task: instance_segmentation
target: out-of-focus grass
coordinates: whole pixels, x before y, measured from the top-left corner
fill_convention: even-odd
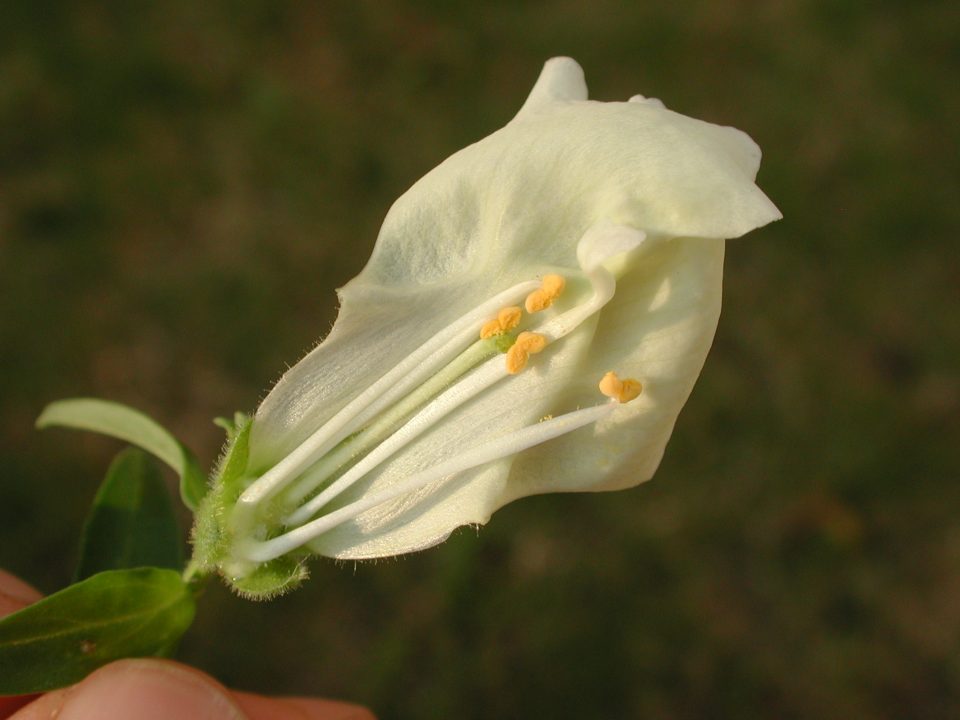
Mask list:
[[[747,130],[766,151],[760,182],[787,219],[729,246],[724,316],[713,351],[654,483],[619,495],[537,497],[505,508],[481,532],[463,531],[443,546],[417,556],[353,567],[317,561],[307,587],[272,604],[253,605],[211,588],[182,655],[231,684],[262,691],[340,695],[373,705],[383,717],[954,717],[960,713],[960,470],[960,266],[956,246],[960,212],[960,10],[952,2],[590,3],[207,3],[14,2],[0,8],[0,461],[0,563],[50,592],[67,581],[84,509],[116,445],[103,439],[32,430],[33,419],[48,400],[80,394],[120,399],[154,414],[212,462],[221,438],[209,418],[253,407],[274,378],[329,328],[337,309],[333,289],[360,270],[391,200],[445,155],[501,126],[516,110],[546,57],[568,53],[583,62],[594,97],[618,100],[638,92],[663,98],[672,109]]]

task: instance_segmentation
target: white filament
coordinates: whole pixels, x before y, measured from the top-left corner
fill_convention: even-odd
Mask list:
[[[300,507],[285,520],[286,525],[297,525],[307,520],[334,498],[456,408],[496,382],[506,376],[503,358],[499,355],[488,360],[467,378],[448,389],[422,410],[318,495]]]
[[[349,470],[319,494],[293,512],[285,521],[285,525],[294,526],[306,521],[334,498],[455,409],[495,383],[508,376],[503,359],[498,356],[487,361],[474,372],[441,394]],[[616,279],[602,266],[598,265],[588,275],[594,291],[590,299],[532,329],[532,331],[545,336],[550,343],[564,337],[604,306],[614,296]]]
[[[612,410],[616,402],[576,411],[493,440],[416,473],[379,494],[365,497],[311,521],[324,507],[458,407],[509,375],[500,356],[490,359],[430,400],[398,429],[380,442],[375,432],[365,441],[358,437],[352,454],[368,453],[320,493],[285,517],[283,524],[294,529],[268,541],[242,540],[236,549],[237,557],[261,563],[281,556],[374,507],[468,469],[513,454],[593,422]],[[240,498],[232,516],[232,529],[242,538],[257,521],[257,506],[287,487],[286,503],[295,504],[319,487],[349,456],[322,464],[303,474],[338,445],[418,389],[428,399],[425,382],[445,369],[476,337],[478,327],[503,307],[516,302],[540,286],[538,282],[528,280],[500,293],[440,331],[360,394],[249,487]],[[588,230],[577,245],[578,262],[594,290],[589,299],[529,329],[552,343],[572,332],[611,300],[616,290],[616,277],[603,265],[607,260],[636,248],[646,239],[643,231],[602,222]],[[291,490],[288,485],[299,477],[299,483]]]
[[[502,307],[515,302],[539,286],[536,281],[528,281],[514,286],[490,299],[439,332],[394,367],[376,382],[362,392],[295,449],[249,487],[239,498],[238,507],[255,505],[272,496],[343,439],[361,427],[371,418],[403,396],[448,362],[476,337],[477,327]]]
[[[543,421],[479,445],[438,464],[413,474],[381,493],[367,496],[272,539],[260,542],[248,541],[240,544],[236,552],[243,559],[255,562],[265,562],[281,556],[304,545],[326,532],[357,517],[368,510],[456,474],[517,453],[595,422],[613,411],[617,406],[617,402],[609,402]]]

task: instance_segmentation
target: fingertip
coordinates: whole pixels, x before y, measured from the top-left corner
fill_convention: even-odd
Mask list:
[[[0,570],[0,617],[3,617],[37,601],[42,598],[42,594],[27,583],[6,571]]]
[[[201,672],[175,662],[151,659],[131,659],[114,662],[98,670],[73,687],[45,695],[13,716],[18,720],[40,720],[55,716],[60,720],[108,720],[134,718],[141,720],[167,720],[171,718],[189,718],[199,720],[250,720],[224,686]]]
[[[0,568],[0,618],[7,616],[33,603],[42,598],[42,594],[30,585]],[[0,718],[10,717],[15,712],[35,699],[37,695],[27,695],[23,696],[8,696],[0,697]]]

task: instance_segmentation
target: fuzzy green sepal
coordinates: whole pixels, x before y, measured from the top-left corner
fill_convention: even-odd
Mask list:
[[[225,528],[231,511],[244,488],[244,480],[249,454],[249,438],[253,419],[238,413],[233,428],[227,428],[228,442],[215,473],[212,487],[196,511],[192,537],[194,552],[191,564],[202,571],[209,572],[218,567],[227,551],[228,539]]]
[[[305,562],[306,558],[302,554],[299,558],[287,555],[259,565],[256,569],[241,577],[230,577],[224,574],[224,579],[231,588],[244,598],[252,600],[269,600],[292,590],[299,586],[309,575]]]

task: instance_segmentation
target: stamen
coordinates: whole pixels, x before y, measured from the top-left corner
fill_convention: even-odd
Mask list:
[[[246,489],[238,502],[234,517],[236,523],[241,526],[245,520],[246,509],[251,509],[286,486],[319,458],[382,411],[410,392],[414,388],[447,364],[469,344],[470,338],[475,337],[477,323],[494,309],[526,295],[536,283],[529,281],[512,287],[479,306],[436,334],[348,404],[295,449]]]
[[[565,336],[577,328],[587,319],[602,309],[614,296],[616,289],[616,278],[601,263],[586,271],[586,275],[593,289],[593,294],[590,299],[574,306],[568,310],[551,318],[535,328],[536,332],[545,336],[549,342],[553,342]]]
[[[480,334],[480,339],[487,339],[494,336],[501,335],[516,327],[520,322],[522,315],[522,311],[520,307],[516,306],[508,306],[501,309],[498,313],[497,317],[488,321],[482,326]]]
[[[612,402],[555,418],[549,416],[509,436],[493,440],[409,476],[378,495],[364,497],[297,527],[439,420],[489,386],[523,370],[531,356],[570,333],[607,304],[616,291],[616,276],[603,265],[606,259],[636,248],[644,238],[644,232],[629,228],[600,226],[588,230],[577,245],[578,262],[593,291],[592,297],[516,336],[509,333],[522,319],[522,309],[509,304],[526,297],[525,308],[532,313],[549,308],[565,289],[565,278],[551,273],[539,282],[524,282],[505,290],[444,328],[359,394],[278,463],[253,482],[242,494],[230,519],[230,529],[236,540],[231,555],[238,563],[267,561],[303,546],[329,530],[381,504],[487,462],[516,453],[600,419],[618,405]],[[603,392],[621,402],[628,402],[640,394],[641,384],[634,380],[621,381],[612,373],[601,382]],[[263,542],[268,525],[280,517],[289,512],[283,524],[293,530]],[[483,362],[483,355],[496,351],[507,353],[506,367],[496,357]],[[481,325],[481,341],[469,346]],[[282,492],[283,496],[268,506],[264,502]]]
[[[426,409],[435,408],[438,400],[450,394],[444,391],[470,370],[480,364],[491,355],[499,353],[494,341],[478,341],[447,366],[394,406],[380,414],[376,419],[348,441],[341,444],[322,457],[283,493],[284,503],[295,505],[311,494],[337,471],[353,459],[362,455],[372,448],[381,448],[384,442],[411,413],[426,403]],[[462,380],[457,386],[463,385]]]
[[[529,355],[543,350],[548,343],[555,341],[571,332],[590,316],[601,309],[613,296],[615,289],[615,279],[599,264],[587,273],[595,292],[590,300],[548,321],[537,328],[538,332],[522,332],[509,348],[501,350],[507,354],[505,366],[491,360],[470,376],[451,387],[422,411],[409,420],[406,427],[375,449],[371,455],[290,515],[285,524],[292,525],[303,522],[390,455],[459,405],[502,378],[522,371],[528,363]],[[319,486],[341,462],[323,461],[300,480],[287,499],[294,504],[298,503],[315,488]]]
[[[561,295],[565,287],[566,281],[562,276],[555,274],[547,274],[543,279],[541,283],[541,287],[528,295],[525,301],[525,307],[528,313],[534,313],[539,312],[551,306],[556,299]]]
[[[604,375],[599,384],[600,391],[609,398],[614,399],[619,403],[626,403],[638,397],[642,391],[642,384],[638,381],[634,379],[621,380],[614,371],[610,371]]]
[[[255,562],[265,562],[281,556],[312,541],[324,533],[357,517],[368,510],[459,473],[520,452],[598,421],[616,407],[612,402],[576,411],[548,420],[544,420],[478,446],[408,477],[379,494],[365,497],[275,538],[261,542],[247,541],[237,547],[237,553],[244,559]]]
[[[501,351],[507,353],[507,366],[492,359],[449,388],[415,415],[391,437],[384,441],[352,468],[317,495],[291,513],[283,524],[294,526],[306,521],[336,497],[386,459],[445,416],[451,411],[499,380],[521,371],[528,362],[530,354],[543,350],[547,344],[563,337],[604,306],[614,294],[615,281],[612,275],[601,266],[596,266],[587,274],[595,291],[590,300],[544,323],[534,332],[521,333],[511,345]],[[297,505],[315,488],[319,487],[342,462],[334,458],[335,452],[325,458],[298,481],[285,500]],[[513,354],[508,351],[517,346]]]
[[[516,341],[506,353],[506,369],[509,374],[516,374],[523,370],[528,363],[529,355],[541,352],[547,346],[547,338],[541,334],[530,332],[521,332]]]
[[[448,388],[409,420],[392,435],[377,446],[357,463],[317,495],[291,513],[283,523],[288,526],[296,526],[308,520],[333,499],[442,419],[458,407],[505,377],[499,358],[491,358],[462,381]],[[316,488],[320,483],[315,481],[311,485]]]

